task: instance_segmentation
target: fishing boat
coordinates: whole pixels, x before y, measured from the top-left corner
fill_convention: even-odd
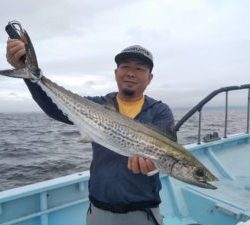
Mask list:
[[[161,212],[164,216],[164,224],[179,225],[233,225],[250,220],[250,144],[249,125],[250,103],[250,84],[244,84],[246,85],[225,87],[214,91],[201,101],[180,119],[176,125],[177,135],[183,124],[194,114],[198,113],[198,126],[197,143],[185,145],[185,148],[193,154],[220,179],[215,183],[217,190],[212,190],[201,188],[187,184],[165,175],[161,175],[162,188],[161,195],[162,202],[160,206]],[[0,225],[85,225],[85,216],[89,205],[88,194],[88,187],[89,171],[86,171],[62,177],[0,192]],[[216,132],[206,135],[203,139],[201,138],[202,116],[202,112],[205,105],[212,99],[220,93],[225,93],[225,111],[224,136],[220,137]],[[246,130],[244,133],[229,135],[227,133],[228,119],[228,93],[243,89],[248,90],[246,115],[247,113]]]

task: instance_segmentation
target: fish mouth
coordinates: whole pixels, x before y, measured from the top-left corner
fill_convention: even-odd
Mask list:
[[[208,177],[211,179],[200,180],[196,180],[198,181],[194,182],[196,186],[197,185],[199,187],[208,189],[212,189],[214,190],[218,188],[212,184],[211,183],[211,182],[215,182],[218,181],[218,178],[212,175],[210,176],[212,177]]]
[[[201,188],[210,189],[214,190],[218,188],[214,185],[205,181],[204,182],[200,181],[201,182],[190,182],[190,184],[197,186]]]
[[[217,187],[209,183],[204,183],[204,186],[203,187],[205,188],[214,190],[218,188]]]

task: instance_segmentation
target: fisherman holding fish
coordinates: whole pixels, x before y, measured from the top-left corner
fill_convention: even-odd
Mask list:
[[[98,144],[93,142],[93,158],[90,169],[89,196],[91,204],[88,211],[87,224],[92,225],[106,224],[109,225],[113,224],[117,225],[124,224],[136,225],[141,224],[163,224],[162,217],[159,211],[160,198],[159,193],[161,186],[159,177],[159,173],[153,174],[156,169],[151,160],[140,157],[126,157],[110,151]],[[110,103],[122,114],[128,117],[147,124],[152,124],[160,129],[165,133],[172,135],[174,139],[176,137],[173,133],[174,121],[172,113],[168,106],[160,101],[155,100],[145,95],[144,92],[146,88],[150,83],[153,77],[152,71],[153,67],[153,57],[150,51],[143,47],[138,45],[134,45],[126,48],[114,57],[117,67],[115,70],[115,77],[118,88],[118,92],[109,93],[105,96],[89,98],[95,102],[102,104]],[[25,81],[34,99],[38,104],[50,117],[63,122],[71,124],[67,117],[62,114],[41,89],[40,87],[26,79]],[[24,44],[21,40],[9,39],[7,42],[7,61],[16,68],[21,68],[25,66],[22,57],[26,54]]]
[[[7,61],[17,69],[9,70],[0,70],[1,75],[12,77],[23,78],[34,99],[47,115],[59,121],[69,124],[75,124],[83,135],[87,133],[92,140],[93,157],[90,168],[89,191],[90,204],[87,216],[87,225],[108,224],[120,225],[125,224],[135,225],[139,224],[152,225],[163,224],[163,219],[159,211],[160,198],[159,193],[161,185],[157,169],[182,181],[205,188],[215,189],[215,187],[207,182],[215,181],[216,177],[199,162],[196,158],[180,145],[176,144],[176,136],[174,132],[174,121],[171,109],[165,104],[143,94],[153,77],[152,70],[154,65],[152,53],[140,45],[127,47],[115,56],[116,67],[115,72],[115,77],[119,92],[108,93],[106,96],[82,97],[69,91],[53,82],[41,74],[36,58],[34,49],[28,35],[24,30],[23,34],[25,46],[22,41],[14,39],[7,42]]]

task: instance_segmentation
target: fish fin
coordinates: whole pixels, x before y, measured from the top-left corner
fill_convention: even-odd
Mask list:
[[[31,74],[24,68],[20,69],[14,69],[4,70],[0,70],[0,75],[16,78],[30,79],[31,78]]]
[[[143,122],[143,125],[147,127],[152,130],[153,130],[158,133],[159,133],[164,136],[171,140],[171,141],[176,142],[177,140],[177,139],[174,135],[173,133],[173,135],[169,132],[165,132],[158,127],[152,124],[144,124]]]
[[[24,30],[23,36],[23,40],[25,44],[26,56],[26,65],[33,71],[39,70],[38,65],[38,64],[35,51],[33,45],[29,36],[27,32]]]
[[[158,171],[160,170],[156,169],[147,173],[147,176],[152,176],[160,172]]]
[[[24,30],[22,38],[23,42],[24,41],[26,53],[25,62],[25,64],[29,71],[31,71],[32,76],[30,77],[31,81],[35,82],[39,81],[42,76],[42,73],[39,67],[38,68],[38,63],[35,51],[33,45],[29,36],[27,32]]]
[[[92,140],[89,136],[85,135],[87,136],[83,135],[85,136],[82,135],[80,140],[79,141],[79,142],[84,143],[91,143],[92,141]]]

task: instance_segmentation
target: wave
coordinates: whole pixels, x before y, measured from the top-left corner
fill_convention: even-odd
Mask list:
[[[35,113],[23,114],[0,114],[0,155],[0,190],[4,190],[61,176],[86,170],[89,168],[92,156],[91,145],[82,142],[79,133],[74,126],[61,123],[51,119],[43,114]],[[209,133],[218,132],[219,136],[223,136],[224,130],[224,109],[214,109],[202,113],[202,127],[201,131],[202,137]],[[178,133],[178,142],[182,144],[192,143],[197,141],[198,125],[198,116],[196,115],[183,125]],[[228,133],[244,132],[246,125],[246,111],[237,109],[230,112],[230,116],[228,124]],[[175,120],[178,121],[183,115],[183,110],[174,110]]]

